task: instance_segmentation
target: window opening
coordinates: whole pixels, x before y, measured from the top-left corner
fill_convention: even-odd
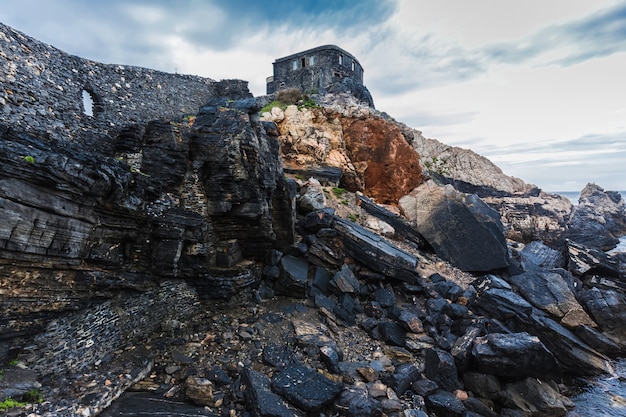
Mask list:
[[[297,69],[297,65],[298,65],[297,61],[293,61],[292,64],[292,70],[296,70]]]
[[[309,59],[309,62],[310,66],[313,66],[315,62],[315,56],[311,56]]]
[[[300,61],[301,61],[301,66],[303,69],[306,65],[306,60],[303,56]]]
[[[83,112],[85,115],[93,117],[94,113],[94,100],[91,94],[87,90],[83,90],[82,93]]]
[[[351,66],[352,71],[355,71],[355,63],[353,60]]]
[[[343,65],[343,55],[340,54],[339,57],[339,65]]]

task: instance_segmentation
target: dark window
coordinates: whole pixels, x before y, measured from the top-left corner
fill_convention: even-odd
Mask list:
[[[301,58],[300,63],[301,61],[301,66],[303,69],[306,65],[306,60],[303,56],[303,58]]]

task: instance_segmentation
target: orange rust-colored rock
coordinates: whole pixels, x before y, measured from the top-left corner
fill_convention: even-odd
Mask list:
[[[348,154],[352,162],[359,172],[365,185],[364,193],[374,198],[380,203],[397,204],[398,200],[423,182],[423,177],[419,162],[419,155],[405,139],[401,131],[397,126],[382,119],[376,118],[354,119],[342,118],[343,136]]]

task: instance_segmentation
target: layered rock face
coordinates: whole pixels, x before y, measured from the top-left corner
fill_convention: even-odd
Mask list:
[[[277,139],[267,135],[259,121],[255,100],[214,99],[201,108],[193,125],[157,121],[129,126],[114,139],[95,135],[76,143],[22,134],[4,126],[0,132],[3,144],[0,148],[0,205],[4,214],[0,227],[0,281],[2,285],[1,309],[6,312],[0,320],[3,358],[32,335],[47,331],[24,360],[41,374],[78,370],[103,358],[104,353],[129,346],[169,319],[180,319],[194,310],[195,300],[204,297],[227,297],[258,280],[254,267],[222,269],[223,250],[234,248],[249,259],[263,259],[272,248],[287,246],[293,242],[293,198],[282,174]],[[66,341],[86,349],[57,348]],[[79,143],[88,140],[93,144],[87,150]],[[67,325],[51,321],[62,316]],[[129,304],[139,316],[129,315]],[[186,282],[167,281],[185,278]],[[89,349],[95,342],[99,349]]]
[[[398,126],[368,108],[360,108],[358,115],[346,115],[325,108],[299,109],[295,106],[289,106],[285,111],[275,108],[269,113],[265,113],[263,117],[276,123],[279,129],[285,167],[295,172],[305,175],[319,172],[325,167],[341,169],[338,180],[340,185],[351,191],[361,191],[383,203],[397,204],[398,199],[420,184],[423,180],[418,155],[411,147]]]

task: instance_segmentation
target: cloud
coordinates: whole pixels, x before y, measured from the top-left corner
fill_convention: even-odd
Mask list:
[[[523,38],[514,41],[497,43],[489,45],[484,48],[484,54],[492,62],[514,64],[536,61],[544,65],[555,64],[566,66],[573,65],[592,59],[607,56],[621,52],[626,52],[626,3],[622,2],[610,8],[606,8],[585,17],[566,23],[546,27]]]

